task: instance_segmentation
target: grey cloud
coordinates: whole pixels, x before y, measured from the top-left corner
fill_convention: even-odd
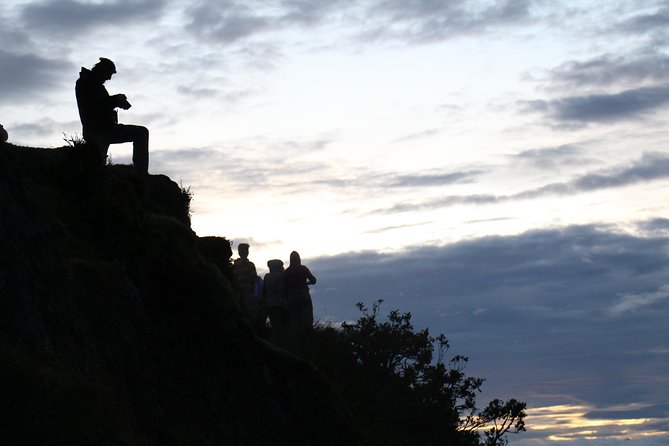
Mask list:
[[[573,165],[577,164],[581,165],[588,162],[587,158],[584,155],[585,151],[582,147],[571,144],[566,144],[559,146],[525,150],[512,156],[512,160],[533,165],[545,169],[552,169],[564,165]]]
[[[28,34],[22,31],[12,28],[12,24],[7,18],[0,16],[0,21],[3,25],[0,31],[0,40],[3,44],[3,49],[18,52],[29,48],[31,42]]]
[[[618,31],[622,30],[636,34],[646,34],[658,31],[666,32],[666,29],[669,24],[669,8],[664,7],[652,13],[639,15],[625,21],[614,29],[614,31]]]
[[[197,35],[225,44],[230,44],[252,35],[272,29],[271,17],[258,15],[253,9],[240,3],[229,1],[224,1],[214,5],[205,1],[188,11],[191,21],[186,28]]]
[[[594,172],[577,177],[570,181],[561,183],[555,183],[509,195],[479,194],[475,195],[447,196],[429,201],[400,203],[390,208],[373,211],[373,213],[393,213],[414,211],[447,207],[458,205],[477,205],[492,204],[517,200],[535,199],[545,196],[554,196],[569,195],[609,188],[621,187],[638,183],[669,178],[669,155],[658,153],[647,153],[640,160],[632,164],[602,171]]]
[[[522,23],[530,19],[530,12],[531,2],[527,0],[508,0],[485,5],[479,8],[471,2],[464,1],[412,0],[408,1],[394,0],[381,0],[371,8],[368,14],[376,25],[364,34],[363,39],[394,39],[418,42],[427,42],[441,40],[459,36],[476,34],[488,31],[492,28]]]
[[[282,17],[282,21],[295,24],[302,25],[311,26],[322,23],[331,13],[345,10],[351,6],[355,6],[356,2],[352,0],[319,0],[306,2],[299,0],[286,0],[282,3],[286,10]]]
[[[38,136],[42,137],[46,136],[50,136],[59,132],[63,134],[63,139],[70,138],[76,138],[78,135],[68,135],[66,130],[74,128],[75,129],[80,130],[80,122],[61,123],[50,119],[45,119],[39,122],[23,123],[12,125],[11,130],[12,136],[22,137],[20,136],[31,137]]]
[[[222,2],[214,6],[204,1],[188,11],[191,21],[188,29],[197,35],[225,44],[230,44],[255,35],[280,29],[346,22],[352,23],[365,21],[368,28],[358,35],[362,41],[378,40],[399,40],[407,42],[427,42],[486,32],[494,28],[522,23],[530,19],[531,0],[509,0],[479,7],[470,2],[462,0],[445,2],[432,0],[378,0],[362,4],[349,0],[304,2],[292,0],[285,0],[270,8],[261,2],[244,3],[232,1]]]
[[[239,2],[232,0],[227,0],[214,5],[208,2],[201,2],[194,7],[189,9],[188,14],[191,21],[187,28],[196,35],[224,44],[232,44],[259,34],[273,32],[298,27],[309,27],[327,23],[329,18],[334,14],[346,15],[351,12],[350,8],[357,4],[351,0],[337,0],[329,1],[321,0],[308,2],[292,0],[281,1],[269,7],[266,2],[256,1]]]
[[[493,204],[502,201],[508,198],[498,196],[491,194],[472,194],[474,195],[452,196],[448,196],[433,200],[421,202],[412,202],[400,203],[386,209],[377,209],[371,213],[396,213],[409,212],[456,206],[457,205],[478,205]]]
[[[656,218],[639,224],[639,228],[644,232],[648,233],[653,234],[669,233],[669,219],[665,218]]]
[[[521,106],[527,110],[541,113],[560,124],[575,126],[582,126],[592,123],[610,122],[634,119],[643,116],[669,103],[669,84],[659,85],[660,86],[642,87],[628,90],[613,94],[596,94],[581,96],[575,96],[551,100],[541,100],[521,102]]]
[[[655,405],[648,405],[636,408],[625,408],[617,410],[603,409],[590,411],[586,413],[586,418],[596,419],[600,418],[613,419],[630,419],[653,418],[669,418],[669,404],[659,404]]]
[[[653,52],[648,54],[620,56],[604,55],[585,61],[569,61],[551,70],[549,74],[549,81],[553,86],[561,89],[568,88],[599,87],[615,85],[623,85],[627,83],[654,82],[669,82],[669,57],[661,53]]]
[[[99,3],[85,3],[72,0],[53,0],[40,3],[29,4],[22,11],[21,18],[27,25],[39,32],[47,30],[71,33],[75,30],[87,29],[96,26],[103,26],[107,25],[118,26],[133,22],[142,21],[160,16],[165,5],[166,0],[122,0]]]
[[[219,96],[221,92],[219,90],[211,88],[204,88],[193,86],[181,85],[177,87],[177,92],[186,96],[197,98],[207,98],[212,97]]]
[[[306,170],[299,171],[293,166],[286,166],[287,171],[279,170],[279,176],[286,174],[293,176],[300,174],[307,174],[307,178],[302,181],[294,181],[280,185],[289,189],[302,190],[318,186],[322,186],[339,189],[346,188],[367,191],[374,189],[386,190],[393,188],[410,188],[433,187],[473,182],[481,171],[447,172],[438,171],[427,173],[410,174],[388,173],[378,173],[366,171],[359,171],[355,177],[342,178],[329,176],[328,166],[322,166],[322,176],[317,178],[312,175],[312,167],[308,165]],[[318,140],[312,143],[318,145]],[[317,146],[312,150],[318,150]]]
[[[597,172],[585,175],[576,179],[571,182],[574,188],[580,191],[589,191],[607,188],[624,186],[641,182],[665,178],[669,177],[669,156],[663,153],[648,153],[643,155],[640,160],[628,166],[624,166],[608,170],[598,173]]]
[[[378,173],[367,171],[359,171],[355,177],[342,178],[338,177],[334,178],[329,177],[311,178],[303,182],[295,182],[290,185],[303,189],[307,186],[326,186],[340,189],[343,188],[353,188],[368,191],[371,189],[376,189],[385,190],[395,188],[410,188],[437,187],[455,184],[472,183],[481,172],[477,170],[460,172],[449,172],[437,171],[425,173],[410,174],[394,173]]]
[[[395,308],[412,312],[417,327],[428,326],[433,332],[446,332],[455,352],[469,355],[471,371],[488,379],[487,386],[495,394],[530,399],[549,394],[554,395],[552,403],[564,403],[557,395],[588,401],[594,406],[637,402],[664,403],[669,399],[666,383],[650,376],[661,376],[669,365],[669,355],[647,355],[648,348],[667,348],[669,329],[666,324],[669,299],[657,300],[643,312],[622,314],[612,319],[607,312],[621,294],[647,296],[669,283],[669,237],[638,237],[619,232],[610,227],[587,225],[529,232],[513,236],[494,236],[439,246],[426,246],[393,253],[362,252],[304,260],[320,281],[312,290],[316,313],[337,320],[349,320],[355,316],[354,302],[383,298],[386,311]]]
[[[405,175],[406,174],[394,175],[389,178],[381,180],[382,187],[417,187],[440,186],[458,183],[460,184],[473,182],[476,177],[482,173],[481,171],[466,171],[462,172],[432,173]]]
[[[67,62],[60,60],[45,58],[35,54],[23,53],[15,53],[0,48],[0,89],[3,93],[0,97],[0,103],[14,100],[18,98],[23,98],[35,96],[42,94],[60,83],[60,73],[73,70],[73,66]]]

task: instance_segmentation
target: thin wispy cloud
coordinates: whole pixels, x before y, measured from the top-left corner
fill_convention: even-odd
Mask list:
[[[372,229],[365,232],[372,234],[376,234],[403,229],[424,226],[430,223],[428,222],[423,222],[421,223],[407,224],[401,225],[387,226],[379,228]]]
[[[514,163],[518,162],[528,164],[535,167],[543,169],[554,169],[563,166],[583,165],[591,162],[586,153],[586,151],[582,146],[571,144],[566,144],[555,147],[551,147],[531,149],[525,150],[511,156],[511,161]]]
[[[614,316],[619,316],[625,313],[631,313],[651,307],[655,304],[669,299],[669,285],[662,285],[659,289],[648,292],[636,294],[625,294],[620,297],[615,304],[608,309],[608,313]]]
[[[443,132],[443,129],[433,128],[434,129],[429,129],[403,136],[393,141],[393,143],[402,143],[422,139],[427,138],[438,135]]]
[[[456,195],[447,196],[421,202],[405,202],[397,204],[389,208],[375,210],[373,213],[391,213],[408,212],[449,207],[459,205],[479,205],[494,204],[512,201],[535,199],[548,196],[565,196],[611,188],[622,187],[640,183],[669,178],[669,155],[658,153],[646,154],[638,161],[630,165],[589,173],[575,178],[568,182],[554,183],[513,194],[506,195],[488,194]]]
[[[222,93],[220,90],[213,88],[205,88],[194,86],[188,86],[182,85],[177,88],[177,91],[185,96],[188,96],[196,98],[209,98],[218,96]]]
[[[456,184],[472,183],[483,171],[471,170],[470,171],[456,172],[421,173],[415,174],[408,174],[388,175],[387,178],[382,176],[376,180],[380,182],[381,187],[397,188],[414,187],[423,187],[442,186]]]

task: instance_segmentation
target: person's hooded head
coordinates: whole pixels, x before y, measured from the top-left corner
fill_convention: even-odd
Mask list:
[[[301,264],[301,259],[299,254],[297,251],[293,251],[290,255],[290,266],[300,266]]]
[[[270,272],[280,272],[284,271],[284,262],[278,259],[272,259],[267,262],[267,266],[268,266]]]

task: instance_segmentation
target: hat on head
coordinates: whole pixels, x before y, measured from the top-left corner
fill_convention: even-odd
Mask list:
[[[99,61],[96,65],[96,67],[105,68],[109,69],[114,75],[116,73],[116,69],[115,65],[112,60],[105,58],[101,57],[100,56]]]

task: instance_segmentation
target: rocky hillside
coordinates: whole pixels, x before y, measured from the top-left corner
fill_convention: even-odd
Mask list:
[[[19,147],[0,143],[0,376],[0,445],[168,445],[355,444],[349,412],[337,393],[310,363],[299,359],[256,338],[242,316],[224,270],[227,263],[215,247],[225,240],[213,238],[199,239],[190,227],[188,194],[165,175],[138,176],[130,166],[98,166],[88,160],[82,147],[47,149]]]

